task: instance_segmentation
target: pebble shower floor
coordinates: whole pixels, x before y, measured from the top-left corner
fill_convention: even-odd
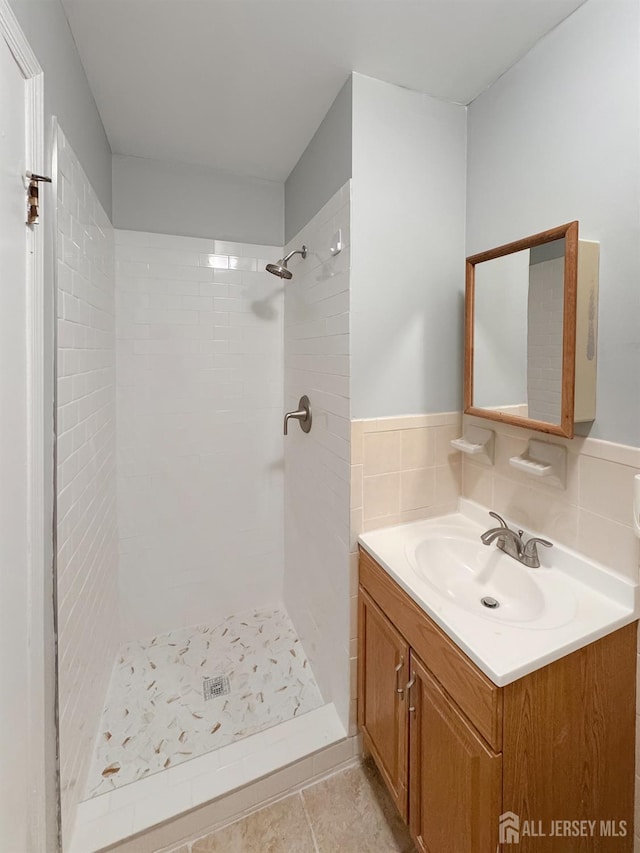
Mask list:
[[[222,622],[181,629],[125,645],[117,656],[103,713],[87,787],[88,799],[226,745],[321,706],[323,701],[301,643],[286,612],[277,607],[254,610],[229,617]],[[214,679],[218,676],[228,678],[228,692],[223,678],[223,694],[204,699],[205,679]],[[212,682],[206,682],[209,692],[217,694],[220,688],[211,690]]]

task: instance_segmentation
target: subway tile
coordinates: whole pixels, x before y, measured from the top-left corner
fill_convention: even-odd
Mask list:
[[[59,599],[58,632],[61,705],[60,712],[60,764],[64,842],[66,847],[78,802],[84,798],[84,783],[93,747],[93,739],[119,638],[113,626],[118,624],[117,547],[115,492],[115,286],[114,233],[80,165],[59,130],[59,146],[65,150],[66,177],[58,182],[59,242],[71,264],[58,264],[59,310],[58,365],[58,593]],[[124,239],[123,254],[132,259],[121,263],[124,274],[147,275],[148,265],[138,259],[138,241]],[[100,818],[103,804],[94,803],[82,810],[89,825]],[[102,602],[98,613],[93,605],[97,597]],[[126,825],[132,814],[123,817]]]
[[[230,256],[228,260],[228,268],[231,270],[238,270],[255,272],[257,268],[256,265],[256,259],[243,257]]]
[[[216,283],[225,284],[232,287],[241,285],[243,274],[241,270],[230,270],[226,268],[216,267],[214,270],[213,281]]]
[[[227,255],[219,254],[201,254],[199,257],[199,261],[201,266],[217,269],[229,269],[229,258]]]
[[[254,257],[253,253],[249,252],[245,252],[243,244],[229,241],[215,240],[213,250],[216,255],[223,256],[233,255],[242,256],[247,255],[250,257]]]

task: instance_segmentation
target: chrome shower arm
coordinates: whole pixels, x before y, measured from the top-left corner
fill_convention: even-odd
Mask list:
[[[293,250],[282,259],[281,263],[286,264],[295,254],[300,254],[304,260],[307,254],[307,249],[306,245],[303,245],[301,250]]]

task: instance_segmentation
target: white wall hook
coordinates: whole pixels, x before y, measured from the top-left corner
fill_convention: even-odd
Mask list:
[[[342,251],[343,247],[342,236],[341,229],[338,229],[333,236],[330,248],[330,252],[332,256],[336,256]]]

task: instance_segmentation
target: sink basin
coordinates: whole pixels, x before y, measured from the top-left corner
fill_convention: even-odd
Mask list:
[[[377,563],[496,685],[504,686],[600,638],[638,617],[639,584],[556,542],[553,548],[540,550],[541,568],[529,569],[497,548],[496,544],[483,545],[480,536],[491,524],[486,508],[461,497],[458,512],[368,532],[359,536],[360,545]],[[499,606],[491,609],[483,605],[482,598],[495,599]],[[526,535],[544,536],[544,532],[528,530]]]
[[[557,588],[552,571],[544,569],[528,569],[493,545],[483,546],[478,536],[471,536],[457,528],[448,529],[442,526],[420,540],[406,543],[406,559],[416,576],[452,602],[468,611],[493,621],[515,624],[526,623],[527,627],[546,628],[558,626],[572,619],[576,609],[575,597],[566,590]],[[537,582],[536,573],[545,580],[544,584]]]

